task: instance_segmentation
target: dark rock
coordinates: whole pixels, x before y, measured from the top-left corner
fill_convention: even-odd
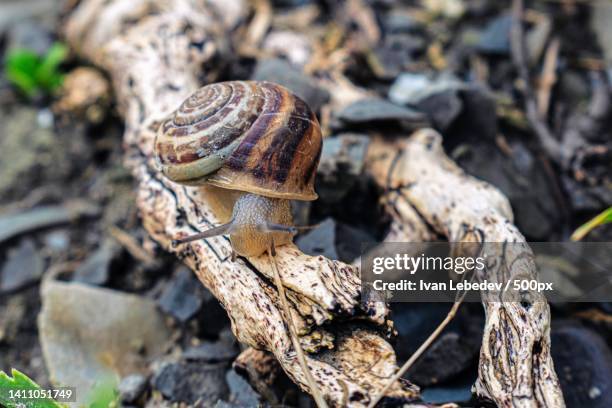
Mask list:
[[[120,247],[115,243],[113,241],[107,240],[75,270],[72,280],[78,282],[101,286],[107,283],[109,279],[111,266],[114,260],[120,252]]]
[[[225,399],[228,394],[228,387],[225,381],[225,376],[226,364],[221,364],[211,365],[207,364],[184,362],[179,363],[170,363],[163,366],[153,377],[152,382],[155,389],[159,390],[164,397],[174,402],[182,402],[193,404],[197,401],[204,406],[212,406],[220,399]]]
[[[460,95],[464,107],[462,113],[454,125],[460,128],[461,132],[478,134],[481,137],[493,141],[498,135],[498,129],[496,107],[495,99],[488,89],[478,85],[473,85],[460,91]]]
[[[313,111],[318,111],[323,104],[328,101],[330,96],[328,91],[318,86],[314,80],[293,67],[286,61],[279,59],[269,59],[258,62],[253,75],[253,80],[264,80],[274,82],[286,87],[300,97],[310,106]]]
[[[477,49],[483,53],[496,54],[501,54],[505,55],[509,53],[510,49],[510,33],[512,21],[512,17],[509,15],[503,15],[496,18],[488,24],[482,34],[479,42],[477,45]]]
[[[32,51],[40,56],[44,56],[53,43],[51,31],[46,28],[37,21],[29,19],[24,19],[12,25],[7,34],[7,49],[10,53],[11,50],[20,50],[24,49]]]
[[[324,138],[321,157],[318,169],[317,186],[316,190],[318,191],[321,199],[327,203],[336,203],[347,193],[361,175],[363,168],[365,156],[369,142],[369,138],[364,135],[346,133],[333,137]]]
[[[389,89],[389,97],[394,103],[409,105],[424,113],[435,128],[445,133],[460,121],[458,126],[460,132],[465,134],[474,133],[493,140],[497,134],[497,121],[495,100],[487,89],[478,85],[461,82],[451,75],[441,75],[434,79],[421,74],[404,73],[398,77]]]
[[[419,110],[425,112],[434,127],[435,128],[443,133],[447,131],[461,112],[463,105],[461,100],[458,96],[456,91],[448,90],[434,94],[422,100],[418,105]]]
[[[408,372],[406,377],[419,386],[428,386],[434,384],[441,383],[461,373],[467,369],[477,361],[480,343],[469,336],[455,332],[447,332],[442,334],[413,366]]]
[[[196,283],[196,291],[202,300],[202,309],[206,311],[206,313],[199,313],[197,317],[197,333],[200,338],[215,338],[219,337],[222,340],[226,341],[228,340],[223,338],[224,334],[231,331],[225,330],[230,326],[230,322],[227,313],[210,291],[203,286],[198,280]]]
[[[134,374],[123,378],[118,385],[118,389],[121,401],[125,403],[135,403],[143,394],[146,390],[148,383],[147,379],[143,376],[139,374]]]
[[[472,395],[471,390],[471,383],[469,384],[460,385],[453,387],[454,386],[434,387],[423,389],[421,394],[423,401],[434,404],[440,404],[452,402],[456,403],[461,402],[468,402],[471,398]]]
[[[336,222],[331,218],[327,218],[316,227],[307,233],[301,236],[296,239],[296,244],[301,251],[307,254],[315,256],[322,255],[330,259],[338,260],[338,254],[335,247],[336,229]]]
[[[40,280],[43,273],[44,263],[42,258],[32,240],[27,239],[22,241],[18,247],[10,252],[6,261],[0,271],[0,293],[5,293],[19,290]]]
[[[509,199],[513,209],[516,223],[518,227],[529,239],[540,240],[550,238],[550,235],[560,223],[560,211],[554,197],[554,191],[542,165],[532,154],[526,146],[517,140],[508,143],[512,150],[511,158],[504,154],[495,146],[491,143],[482,143],[482,141],[475,141],[469,145],[467,153],[455,158],[458,162],[467,172],[492,184],[502,191]]]
[[[176,274],[174,278],[169,282],[158,301],[159,308],[166,313],[171,315],[181,322],[185,322],[192,318],[202,307],[203,301],[199,290],[200,284],[192,272],[186,268],[181,268]]]
[[[362,246],[365,244],[370,244],[375,242],[375,239],[370,235],[362,230],[343,223],[338,223],[336,229],[336,241],[335,246],[340,260],[344,262],[352,262],[362,254]]]
[[[612,406],[612,352],[601,337],[593,331],[573,322],[552,324],[551,340],[552,344],[552,355],[556,372],[560,381],[567,407],[607,408]]]
[[[447,315],[451,305],[440,303],[398,303],[391,303],[392,318],[399,335],[395,347],[399,362],[407,360],[436,328]],[[444,333],[457,333],[460,337],[453,347],[469,350],[479,350],[484,319],[482,308],[477,304],[464,303],[457,314]],[[434,357],[440,364],[444,364],[442,358]],[[446,356],[442,350],[442,356]]]
[[[205,342],[197,346],[191,347],[184,351],[183,358],[190,361],[200,361],[209,363],[213,363],[233,360],[238,355],[238,351],[234,344],[224,340],[220,340],[216,342]]]
[[[307,233],[297,238],[296,244],[304,253],[315,256],[322,255],[328,258],[340,260],[344,262],[351,262],[361,254],[361,250],[362,244],[375,242],[374,238],[361,230],[341,223],[337,223],[333,218],[327,218],[317,225],[318,226]]]
[[[372,98],[370,99],[364,99],[353,103],[342,110],[338,114],[338,119],[349,124],[362,124],[372,122],[387,121],[417,123],[422,123],[425,119],[423,114],[412,109],[396,105],[388,101],[381,99]]]
[[[386,35],[381,45],[377,46],[374,52],[384,71],[378,74],[384,79],[391,79],[395,77],[405,70],[415,61],[415,57],[424,51],[426,43],[423,37],[417,35],[406,33],[400,33],[396,34]]]
[[[260,396],[243,377],[238,374],[233,370],[229,370],[226,375],[226,380],[230,390],[230,401],[240,406],[251,407],[259,406],[260,402]]]

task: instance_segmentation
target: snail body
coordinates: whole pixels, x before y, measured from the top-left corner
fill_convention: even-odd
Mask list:
[[[180,184],[214,186],[206,189],[222,206],[232,209],[230,218],[225,224],[180,241],[184,242],[222,234],[229,234],[233,249],[237,254],[249,257],[261,255],[272,247],[290,242],[296,230],[292,225],[289,200],[313,200],[317,198],[314,188],[314,180],[322,146],[321,131],[315,115],[305,102],[282,86],[268,82],[246,81],[231,81],[208,85],[196,91],[167,119],[160,125],[155,142],[155,155],[163,174],[171,180]]]

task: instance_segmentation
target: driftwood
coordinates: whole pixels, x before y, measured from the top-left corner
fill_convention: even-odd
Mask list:
[[[237,340],[255,348],[271,351],[289,376],[303,388],[307,388],[279,308],[278,295],[272,283],[272,269],[266,257],[230,262],[230,242],[222,236],[172,248],[172,238],[208,228],[219,222],[205,189],[183,187],[161,177],[152,158],[153,140],[158,124],[206,79],[204,69],[223,48],[229,28],[236,23],[224,11],[246,9],[238,0],[219,1],[223,11],[211,3],[176,0],[172,2],[139,0],[82,0],[67,11],[64,33],[71,46],[81,55],[107,71],[111,76],[120,112],[125,117],[126,129],[124,137],[127,164],[138,182],[138,204],[145,228],[160,245],[174,253],[193,269],[204,285],[211,290],[227,311]],[[308,364],[323,394],[334,405],[365,406],[397,368],[394,351],[380,333],[388,331],[386,319],[387,309],[380,301],[364,308],[360,306],[360,279],[356,268],[339,262],[303,254],[294,245],[278,247],[277,259],[290,301],[302,335],[302,344],[306,350],[320,352],[308,355]],[[418,390],[406,382],[394,387],[387,396],[406,402],[418,400]],[[381,325],[381,331],[364,328],[358,321]],[[360,353],[353,352],[359,346]]]
[[[452,242],[516,243],[507,246],[503,254],[495,254],[499,258],[504,255],[511,267],[505,276],[496,268],[486,269],[486,275],[478,278],[496,282],[514,278],[524,279],[538,276],[535,264],[529,260],[531,251],[523,236],[512,223],[513,215],[508,201],[498,189],[466,174],[443,152],[441,136],[432,130],[426,129],[417,132],[399,146],[378,139],[371,146],[369,153],[369,172],[379,184],[387,190],[385,201],[394,221],[388,240],[414,242],[420,238],[430,239],[431,229]],[[503,301],[483,293],[483,303],[486,313],[486,322],[480,356],[479,377],[472,390],[479,396],[492,400],[500,407],[564,407],[564,402],[550,353],[550,311],[545,298],[540,292],[528,293],[529,302]],[[494,251],[502,245],[491,245]]]
[[[269,262],[265,257],[231,263],[229,241],[221,236],[174,249],[169,243],[175,236],[208,228],[217,223],[219,217],[205,189],[182,187],[161,177],[152,160],[153,139],[158,125],[187,95],[207,81],[207,70],[214,66],[216,56],[224,51],[227,34],[238,22],[245,7],[240,0],[211,0],[207,2],[138,0],[82,0],[69,10],[64,28],[67,39],[77,52],[108,72],[112,79],[120,110],[126,121],[125,143],[127,163],[138,183],[138,203],[145,228],[158,243],[184,260],[227,309],[236,338],[255,349],[271,351],[287,374],[303,388],[307,388],[283,320]],[[356,267],[319,257],[308,257],[293,246],[285,246],[278,249],[279,266],[300,332],[302,345],[309,352],[308,363],[322,392],[333,406],[364,406],[385,384],[397,368],[393,350],[382,335],[390,326],[384,304],[375,302],[360,304],[360,280]],[[467,176],[443,153],[438,134],[423,130],[410,138],[399,158],[390,153],[386,143],[372,143],[370,171],[379,184],[387,189],[386,205],[394,221],[388,241],[407,241],[430,240],[440,233],[452,241],[481,239],[497,242],[525,240],[512,223],[512,213],[507,201],[495,188]],[[475,393],[492,400],[502,407],[562,407],[564,403],[550,357],[549,306],[538,298],[528,309],[517,303],[483,303],[488,314]],[[407,383],[394,385],[387,396],[418,406],[418,390]],[[248,363],[249,359],[265,358],[265,353],[250,351],[241,356],[241,365],[256,367],[257,362]],[[358,319],[380,327],[377,331],[357,324]],[[529,276],[536,275],[531,264],[521,270]]]

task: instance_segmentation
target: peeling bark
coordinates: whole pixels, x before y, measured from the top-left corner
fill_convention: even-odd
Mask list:
[[[385,196],[394,224],[403,225],[410,237],[427,238],[428,227],[452,242],[516,243],[508,246],[492,245],[487,249],[491,252],[504,247],[504,253],[487,253],[498,258],[504,256],[510,269],[490,268],[479,279],[494,282],[511,279],[536,278],[537,272],[531,250],[514,224],[512,210],[506,197],[493,186],[468,175],[446,156],[442,147],[442,137],[433,130],[427,129],[416,132],[399,146],[377,139],[371,146],[369,154],[369,171],[379,185],[388,190]],[[479,396],[493,401],[500,407],[564,407],[565,405],[550,353],[550,309],[542,293],[530,292],[522,301],[494,298],[489,293],[483,293],[483,305],[487,316],[480,356],[479,377],[472,390]],[[398,237],[396,233],[389,236],[388,241]]]
[[[205,229],[218,223],[219,216],[206,189],[181,186],[163,178],[156,168],[152,154],[154,137],[158,124],[192,92],[206,81],[206,68],[214,69],[214,58],[225,48],[224,39],[237,20],[220,15],[213,2],[134,0],[82,0],[68,9],[64,30],[67,40],[77,52],[108,72],[112,80],[120,112],[125,118],[126,128],[124,139],[127,166],[132,172],[138,184],[138,204],[145,229],[158,243],[184,261],[227,310],[237,339],[254,348],[272,352],[286,373],[307,391],[304,375],[297,361],[279,305],[277,292],[272,283],[272,269],[265,257],[230,262],[230,241],[224,237],[217,237],[171,248],[172,238]],[[323,394],[333,406],[365,406],[397,368],[394,351],[378,331],[358,327],[354,320],[367,321],[385,331],[387,309],[384,304],[374,302],[365,308],[360,305],[360,278],[355,267],[320,257],[307,256],[292,245],[278,247],[278,263],[302,336],[301,340],[308,350],[320,352],[307,355],[309,366]],[[388,393],[389,397],[406,402],[418,400],[418,390],[406,383],[398,384]],[[351,352],[352,346],[365,345],[358,354]],[[224,8],[241,9],[228,4],[239,0],[222,2]]]

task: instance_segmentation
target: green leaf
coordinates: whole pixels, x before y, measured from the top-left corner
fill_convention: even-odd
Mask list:
[[[21,91],[28,96],[32,96],[35,92],[37,88],[37,84],[35,78],[36,72],[40,63],[40,58],[34,53],[28,50],[14,50],[9,53],[6,60],[5,73],[8,80]]]
[[[6,59],[5,74],[11,83],[27,96],[32,97],[39,92],[52,93],[60,87],[63,81],[64,76],[59,70],[60,65],[66,58],[68,54],[68,48],[63,44],[55,42],[42,58],[32,51],[27,49],[20,49],[10,51]]]
[[[68,48],[64,45],[60,43],[54,43],[43,59],[36,72],[36,79],[43,89],[50,92],[58,88],[62,84],[63,76],[58,71],[59,66],[65,59],[68,53]]]
[[[29,408],[66,408],[66,405],[61,404],[51,399],[25,400],[19,401],[10,398],[11,392],[27,390],[39,390],[41,386],[39,386],[24,374],[13,368],[12,373],[12,378],[2,371],[0,371],[0,406],[4,406],[8,408],[16,408],[18,402],[19,402]]]
[[[117,390],[117,382],[114,378],[110,377],[101,378],[88,396],[86,406],[89,408],[100,408],[119,407],[119,394]]]
[[[592,230],[597,227],[608,223],[612,223],[612,207],[611,207],[601,213],[575,230],[570,239],[573,241],[578,241],[585,237]]]
[[[37,85],[33,77],[22,71],[15,69],[10,69],[12,70],[7,70],[6,75],[7,79],[23,93],[27,96],[30,97],[34,96],[37,88]]]

